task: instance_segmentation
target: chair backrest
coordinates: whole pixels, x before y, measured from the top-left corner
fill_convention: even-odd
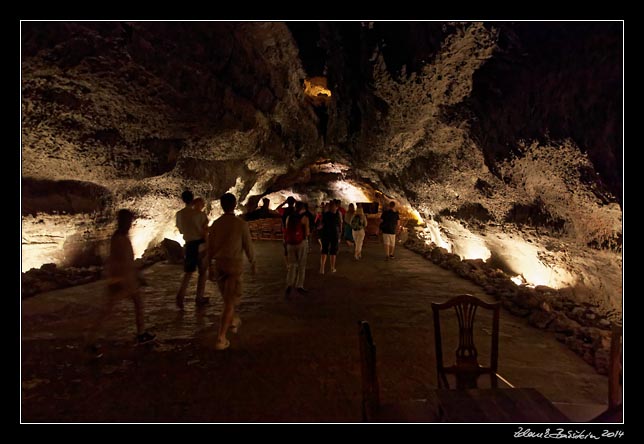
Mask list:
[[[373,341],[370,327],[367,321],[358,321],[359,333],[359,343],[361,362],[362,392],[362,407],[363,421],[371,421],[376,415],[380,405],[379,394],[379,387],[376,363],[376,347]]]
[[[476,388],[478,379],[481,374],[489,374],[491,386],[495,388],[498,387],[497,373],[498,365],[498,350],[499,328],[500,302],[487,303],[469,294],[464,294],[452,298],[444,303],[431,303],[434,317],[435,344],[438,384],[439,388],[450,388],[447,378],[447,374],[453,374],[456,380],[457,389]],[[493,311],[490,367],[483,367],[478,362],[478,352],[474,344],[473,326],[478,306]],[[456,351],[456,364],[445,368],[443,362],[441,329],[440,318],[440,310],[454,308],[458,322],[459,332],[459,339]]]

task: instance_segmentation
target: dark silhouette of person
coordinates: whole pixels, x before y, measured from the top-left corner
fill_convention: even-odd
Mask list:
[[[286,228],[286,220],[290,215],[295,213],[295,206],[296,200],[293,196],[289,196],[283,203],[278,206],[277,211],[281,214],[282,226],[282,232],[284,235]],[[285,241],[283,243],[284,259],[287,269],[289,265],[288,258],[287,245]],[[286,204],[288,204],[286,208],[281,208]]]
[[[262,200],[263,205],[251,212],[246,214],[243,218],[247,221],[251,221],[260,219],[271,218],[276,218],[281,217],[278,211],[270,210],[270,199],[264,197]]]
[[[193,273],[198,269],[198,274],[197,293],[195,301],[196,305],[200,306],[204,305],[208,302],[208,298],[204,297],[206,278],[207,280],[206,241],[208,225],[208,219],[203,210],[206,202],[201,198],[194,199],[191,191],[187,190],[182,193],[182,199],[185,203],[185,207],[176,213],[176,225],[179,231],[183,236],[185,242],[184,251],[184,275],[179,289],[176,296],[176,303],[179,308],[183,310],[186,290]]]

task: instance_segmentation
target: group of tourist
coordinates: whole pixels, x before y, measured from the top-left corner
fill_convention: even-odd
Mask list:
[[[176,296],[176,306],[183,311],[186,291],[193,273],[198,272],[196,307],[208,304],[209,298],[204,296],[206,280],[210,279],[217,284],[224,303],[219,325],[215,350],[226,350],[230,345],[228,331],[236,333],[241,325],[241,319],[235,311],[241,299],[242,287],[243,255],[251,263],[251,274],[256,272],[255,254],[247,221],[270,217],[280,217],[282,221],[284,256],[287,267],[285,298],[291,299],[294,291],[300,294],[308,292],[304,285],[306,265],[311,243],[317,241],[320,247],[320,274],[325,274],[327,258],[331,273],[336,273],[336,261],[340,241],[344,240],[353,250],[354,260],[360,260],[368,220],[361,205],[350,204],[346,211],[339,200],[332,200],[317,207],[315,213],[310,211],[307,203],[290,196],[275,210],[270,210],[270,201],[264,198],[262,207],[241,217],[235,215],[236,197],[228,192],[219,199],[224,214],[210,224],[204,211],[205,201],[188,190],[181,194],[185,207],[176,213],[176,226],[184,239],[184,274]],[[112,309],[115,301],[123,297],[129,297],[134,301],[138,344],[144,344],[155,340],[155,335],[145,331],[142,304],[139,288],[142,279],[136,266],[129,231],[135,218],[134,212],[123,208],[117,214],[117,228],[111,239],[110,252],[106,265],[108,300],[89,336],[90,347],[100,356],[93,341],[99,326]],[[394,259],[395,239],[399,223],[398,213],[394,209],[395,203],[391,202],[381,216],[379,229],[382,233],[386,260]]]

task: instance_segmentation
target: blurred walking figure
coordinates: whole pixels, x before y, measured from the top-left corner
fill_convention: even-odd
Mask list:
[[[176,304],[180,309],[184,309],[184,301],[187,288],[193,273],[198,269],[197,295],[195,300],[196,306],[201,306],[207,303],[209,298],[204,297],[205,285],[207,277],[206,247],[206,243],[208,224],[208,218],[202,210],[205,206],[205,201],[201,198],[194,199],[193,193],[187,190],[182,193],[182,199],[185,204],[184,208],[176,213],[176,225],[179,231],[183,236],[185,242],[184,251],[184,275],[180,287],[176,296]]]
[[[235,334],[241,325],[241,319],[234,312],[241,300],[242,290],[243,254],[245,254],[251,264],[251,273],[255,274],[256,270],[255,255],[248,225],[245,221],[233,214],[237,202],[234,194],[226,193],[221,197],[220,201],[224,214],[213,222],[209,228],[208,241],[208,261],[214,269],[214,278],[224,301],[215,349],[220,350],[226,349],[231,345],[226,335],[229,328]]]
[[[113,312],[114,306],[120,299],[131,298],[134,304],[136,325],[136,342],[142,344],[152,341],[157,336],[146,331],[145,332],[143,306],[139,290],[142,279],[140,272],[134,261],[134,254],[131,242],[129,238],[129,231],[135,218],[134,212],[126,209],[120,209],[117,214],[117,228],[111,238],[109,256],[105,264],[105,271],[107,278],[107,300],[100,313],[94,326],[89,329],[87,341],[90,345],[90,350],[98,356],[102,356],[95,341],[98,333],[107,317]]]

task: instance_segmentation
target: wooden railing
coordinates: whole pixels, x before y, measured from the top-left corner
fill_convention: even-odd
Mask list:
[[[265,219],[261,219],[248,222],[252,240],[282,240],[283,238],[281,218],[269,218]]]

